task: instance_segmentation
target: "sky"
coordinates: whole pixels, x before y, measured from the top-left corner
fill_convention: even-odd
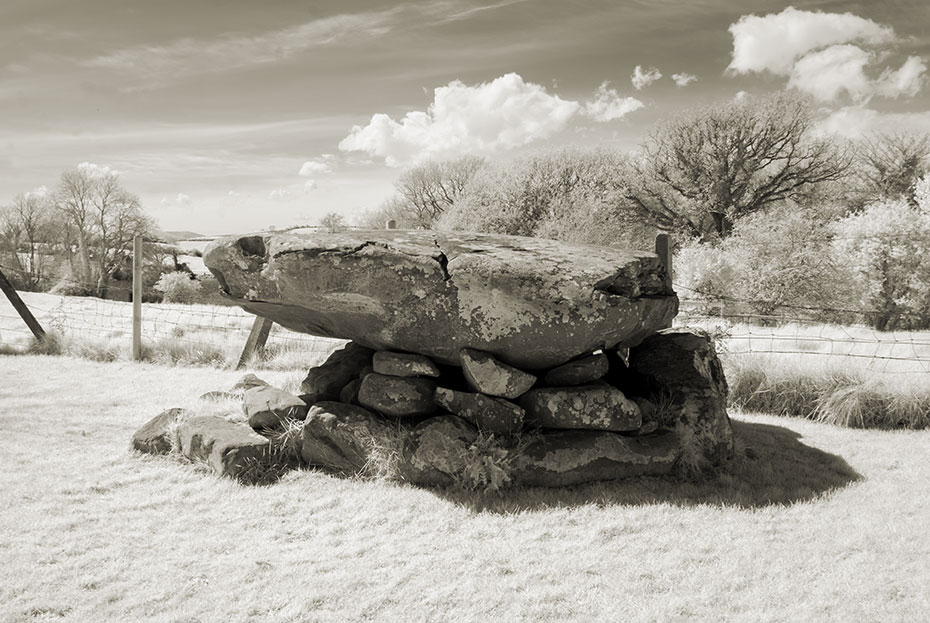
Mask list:
[[[0,205],[21,193],[54,188],[63,171],[77,167],[115,171],[163,229],[218,234],[315,223],[330,211],[344,215],[350,223],[388,197],[400,172],[420,162],[476,154],[499,160],[567,144],[634,149],[657,123],[691,107],[789,88],[813,98],[818,113],[818,130],[854,138],[872,132],[930,132],[930,2],[919,0],[778,2],[765,0],[431,0],[402,3],[326,0],[295,2],[239,0],[4,0],[0,5]]]

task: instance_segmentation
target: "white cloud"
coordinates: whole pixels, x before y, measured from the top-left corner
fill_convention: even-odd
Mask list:
[[[300,176],[309,177],[315,174],[327,174],[332,172],[332,168],[329,164],[316,160],[304,162],[298,173]]]
[[[631,77],[631,81],[635,89],[640,90],[648,86],[662,77],[661,73],[657,68],[653,67],[644,70],[640,65],[637,65]]]
[[[383,158],[390,167],[428,158],[452,157],[468,153],[483,153],[516,148],[549,136],[562,129],[579,110],[580,104],[551,95],[541,85],[525,82],[517,73],[509,73],[490,82],[471,86],[456,80],[435,89],[433,101],[426,110],[409,112],[399,122],[385,114],[374,114],[367,126],[355,126],[339,144],[339,149],[348,152],[356,151]]]
[[[856,102],[868,97],[873,87],[864,71],[866,66],[872,59],[872,54],[854,45],[834,45],[823,50],[811,53],[803,57],[794,65],[788,85],[808,93],[822,101],[833,101],[845,90]]]
[[[768,72],[789,77],[788,86],[805,92],[824,102],[835,101],[845,94],[855,103],[863,103],[875,96],[893,98],[916,95],[923,85],[926,63],[919,57],[909,56],[899,69],[883,68],[878,78],[871,78],[879,72],[878,63],[887,59],[890,50],[898,41],[892,28],[849,13],[832,13],[801,11],[789,7],[780,13],[763,16],[744,16],[729,27],[733,38],[733,56],[728,69],[734,73]]]
[[[930,133],[930,111],[903,113],[882,113],[862,105],[854,105],[841,108],[833,112],[820,122],[816,129],[819,134],[832,134],[854,139],[877,132],[894,134],[903,132],[914,133]]]
[[[43,185],[25,193],[24,194],[27,199],[35,198],[39,199],[47,197],[50,195],[50,191],[47,186]]]
[[[748,96],[748,92],[744,90],[741,90],[736,93],[735,94],[733,98],[734,101],[738,101],[742,100]]]
[[[284,201],[290,197],[290,192],[288,188],[278,188],[271,191],[268,196],[268,199],[274,201]]]
[[[698,80],[698,76],[684,72],[671,75],[677,87],[684,87],[693,82]]]
[[[318,188],[318,183],[314,180],[307,180],[303,186],[303,192],[312,192]]]
[[[92,178],[97,179],[113,176],[119,176],[121,172],[104,165],[99,165],[88,162],[83,162],[77,165],[77,169]]]
[[[732,61],[727,68],[737,73],[744,73],[768,71],[777,74],[787,76],[791,74],[796,60],[812,51],[838,44],[855,42],[876,45],[893,41],[895,37],[893,29],[849,13],[844,14],[804,11],[789,7],[778,14],[770,14],[763,16],[745,15],[728,28],[733,38]]]
[[[927,69],[926,63],[920,57],[910,56],[898,70],[886,69],[878,79],[876,85],[876,91],[885,97],[896,98],[901,95],[914,96],[919,92],[924,82],[924,74]]]
[[[595,92],[595,98],[585,103],[583,114],[598,122],[608,122],[622,117],[645,106],[642,102],[632,97],[622,97],[615,89],[609,88],[609,82],[603,82]]]
[[[176,198],[175,202],[180,205],[191,205],[191,197],[184,193],[179,193]]]
[[[212,39],[181,38],[163,45],[138,45],[122,49],[84,62],[84,66],[125,71],[137,76],[149,77],[156,75],[171,79],[200,73],[222,71],[284,60],[310,49],[339,43],[345,41],[353,42],[364,36],[372,37],[385,34],[391,30],[398,13],[397,8],[384,11],[338,15],[314,20],[303,24],[256,35],[228,34]]]

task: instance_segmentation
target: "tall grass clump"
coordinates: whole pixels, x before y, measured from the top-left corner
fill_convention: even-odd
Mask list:
[[[795,416],[847,427],[888,429],[903,428],[924,428],[930,426],[930,387],[918,379],[901,375],[871,373],[866,370],[841,366],[818,357],[805,358],[752,355],[729,355],[724,360],[729,389],[729,405],[739,410],[782,416]]]

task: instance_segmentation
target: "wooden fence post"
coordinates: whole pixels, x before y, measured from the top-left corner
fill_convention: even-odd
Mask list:
[[[44,330],[33,315],[4,274],[0,270],[0,288],[9,300],[13,307],[19,314],[33,334],[36,339],[40,341],[44,339],[46,335]]]
[[[254,352],[259,351],[263,348],[266,342],[273,324],[273,320],[260,316],[256,316],[245,346],[242,352],[236,367],[237,370],[242,369]]]
[[[133,303],[132,314],[132,345],[133,359],[140,362],[142,358],[141,339],[142,309],[141,307],[142,289],[142,268],[143,242],[142,237],[137,235],[133,241],[132,276],[132,299]]]
[[[669,234],[661,233],[656,235],[655,244],[655,252],[662,263],[670,279],[672,278],[672,260],[670,239]]]

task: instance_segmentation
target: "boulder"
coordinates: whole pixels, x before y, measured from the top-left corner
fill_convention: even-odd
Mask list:
[[[249,389],[262,386],[267,386],[270,384],[251,373],[245,375],[232,387],[231,392],[236,393],[241,393]]]
[[[239,400],[244,392],[244,391],[233,393],[235,392],[213,391],[207,392],[199,396],[199,400],[217,402],[221,402],[229,400]]]
[[[304,423],[302,434],[301,456],[304,462],[311,465],[349,473],[356,473],[363,469],[371,456],[372,447],[392,434],[391,425],[383,418],[362,407],[350,405],[339,402],[322,401],[315,404],[310,410]]]
[[[547,433],[526,448],[517,467],[511,475],[514,484],[526,486],[555,487],[574,485],[595,481],[667,474],[671,472],[681,452],[678,436],[668,430],[647,436],[631,437],[615,433],[573,430]]]
[[[544,382],[549,386],[573,386],[589,384],[602,378],[608,373],[609,366],[608,357],[601,352],[570,361],[547,372],[544,377]]]
[[[469,385],[479,392],[488,395],[511,399],[515,399],[530,389],[537,380],[535,376],[508,365],[500,362],[488,353],[464,347],[460,352],[460,360],[463,371]]]
[[[478,393],[461,392],[443,388],[436,388],[434,396],[436,403],[444,409],[466,420],[475,425],[481,430],[500,435],[508,435],[521,431],[525,414],[521,407],[505,399],[488,396]]]
[[[477,438],[478,432],[476,427],[460,417],[447,414],[431,418],[422,422],[413,429],[404,446],[403,476],[409,481],[415,484],[430,486],[449,486],[455,483],[455,475],[463,473],[466,467],[466,456],[469,448]]]
[[[362,383],[362,379],[353,379],[343,388],[339,395],[339,402],[355,405],[359,405],[358,400],[358,394]]]
[[[230,299],[247,310],[298,332],[353,340],[372,349],[417,352],[444,364],[457,365],[462,347],[489,352],[503,362],[524,370],[547,369],[599,349],[635,345],[668,323],[677,311],[678,301],[662,263],[654,254],[523,237],[425,231],[355,231],[336,233],[280,233],[226,237],[209,244],[203,259]]]
[[[638,429],[642,422],[641,413],[637,404],[628,398],[619,390],[605,383],[584,386],[553,388],[539,388],[531,390],[522,396],[519,402],[526,412],[526,420],[543,428],[566,429],[582,429],[624,432]]]
[[[184,409],[178,408],[173,408],[164,411],[146,422],[132,436],[132,447],[138,451],[150,454],[165,454],[171,451],[170,431],[180,416],[184,413]]]
[[[243,397],[243,408],[249,424],[253,429],[270,429],[280,427],[283,419],[288,419],[302,420],[306,417],[308,406],[302,399],[287,392],[270,386],[259,386],[246,391]]]
[[[435,382],[429,379],[417,377],[411,378],[397,377],[371,373],[363,379],[358,392],[358,400],[361,405],[375,410],[383,414],[400,417],[429,415],[436,411],[433,395],[436,387]]]
[[[338,400],[341,390],[352,380],[358,377],[361,371],[371,364],[374,351],[351,341],[340,349],[333,352],[324,363],[309,369],[308,373],[301,385],[302,398],[310,405],[320,401],[329,401]]]
[[[630,351],[630,372],[636,374],[643,393],[663,398],[661,407],[657,412],[658,424],[675,428],[684,443],[685,459],[693,466],[699,468],[717,464],[733,454],[733,435],[729,418],[726,411],[727,383],[711,339],[705,331],[669,329],[658,333]]]
[[[427,357],[413,353],[402,353],[386,351],[379,351],[374,354],[372,363],[373,371],[383,375],[402,377],[438,377],[440,372],[437,366]]]
[[[177,429],[181,454],[187,458],[206,462],[219,475],[239,478],[249,468],[251,463],[265,461],[271,451],[271,443],[269,439],[257,433],[249,426],[243,423],[233,423],[217,416],[196,416],[184,420]]]

